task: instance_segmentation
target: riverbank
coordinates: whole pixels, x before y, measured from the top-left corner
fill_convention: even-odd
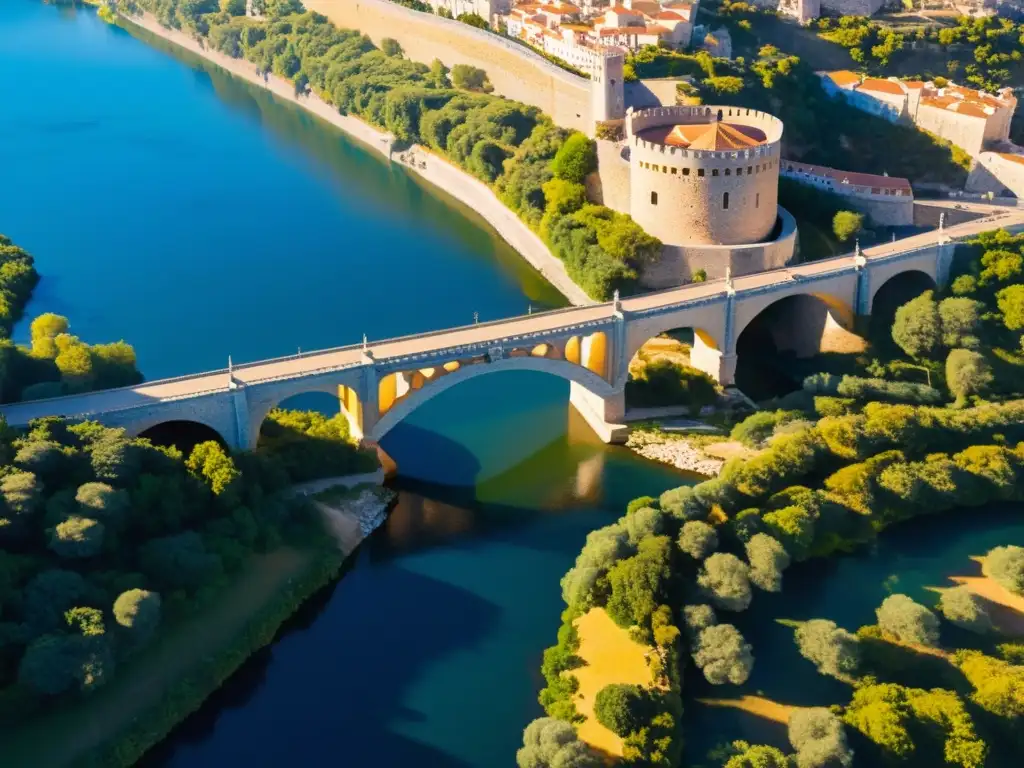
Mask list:
[[[399,160],[393,153],[394,138],[350,115],[343,115],[312,92],[298,97],[292,83],[273,74],[259,75],[252,64],[209,49],[196,40],[177,30],[165,28],[150,14],[131,16],[119,12],[120,20],[129,32],[136,27],[201,57],[232,74],[266,90],[322,119],[391,161],[397,163],[480,215],[515,250],[575,306],[594,303],[568,275],[562,262],[552,254],[538,236],[496,197],[486,185],[417,145],[405,150],[406,160]]]
[[[672,436],[665,433],[642,429],[635,429],[629,436],[626,442],[626,447],[644,458],[670,465],[682,470],[695,472],[708,477],[713,477],[719,475],[725,463],[724,459],[708,455],[702,447],[691,442],[680,436]]]

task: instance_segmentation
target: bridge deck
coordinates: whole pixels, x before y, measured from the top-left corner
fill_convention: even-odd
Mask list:
[[[371,343],[368,348],[376,361],[423,357],[449,350],[519,339],[526,345],[530,337],[566,331],[573,327],[612,319],[612,303],[553,311]],[[226,390],[229,384],[228,369],[150,382],[131,387],[2,406],[2,411],[11,424],[24,424],[34,418],[51,415],[76,416],[123,410],[143,404],[198,396]],[[234,366],[232,374],[236,382],[249,385],[268,381],[308,376],[321,372],[364,364],[363,349],[361,344]],[[794,280],[808,279],[855,267],[854,254],[736,278],[732,288],[739,294]],[[719,280],[689,285],[628,298],[621,302],[626,313],[667,308],[726,294],[725,281]],[[1024,209],[987,207],[991,215],[945,229],[944,235],[955,240],[967,239],[997,227],[1024,228]],[[867,260],[884,260],[935,245],[938,235],[933,231],[865,249],[862,253]]]

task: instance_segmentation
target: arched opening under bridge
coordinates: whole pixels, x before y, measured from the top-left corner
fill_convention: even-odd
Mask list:
[[[879,286],[874,292],[871,305],[871,311],[868,327],[868,335],[873,345],[881,355],[896,354],[900,352],[892,340],[891,330],[897,309],[904,304],[929,290],[935,290],[937,286],[933,278],[925,272],[916,270],[909,270],[894,275]]]
[[[800,388],[805,377],[817,371],[803,361],[821,354],[846,355],[862,352],[866,347],[865,339],[854,332],[854,311],[844,302],[831,296],[815,294],[796,294],[779,299],[763,309],[742,329],[738,329],[736,383],[740,390],[756,401],[782,395]]]
[[[641,345],[629,362],[625,395],[627,409],[674,407],[687,407],[695,415],[704,406],[713,404],[717,398],[717,380],[708,373],[717,371],[721,354],[716,340],[707,332],[698,328],[682,327],[667,330],[650,338]]]
[[[171,420],[156,424],[140,432],[138,436],[149,440],[154,444],[167,447],[174,446],[187,458],[197,444],[213,440],[226,449],[229,447],[227,441],[217,430],[201,422],[186,420]]]

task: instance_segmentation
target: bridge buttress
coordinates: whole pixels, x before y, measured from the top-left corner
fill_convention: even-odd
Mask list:
[[[358,398],[362,406],[362,423],[360,427],[358,436],[360,440],[365,441],[369,438],[381,417],[380,411],[379,388],[379,380],[378,373],[372,359],[368,358],[367,362],[372,363],[363,367],[357,392]]]
[[[941,241],[937,247],[936,260],[935,280],[936,284],[939,288],[943,288],[948,282],[956,247],[956,243],[948,238]]]
[[[570,384],[570,403],[583,417],[603,442],[610,443],[624,443],[630,431],[628,426],[623,423],[625,414],[625,391],[623,387],[611,395],[603,396],[594,393],[573,380]]]
[[[233,414],[234,428],[234,439],[231,448],[239,450],[255,450],[259,433],[252,434],[249,426],[250,416],[245,386],[238,384],[232,380],[229,385],[229,396]]]

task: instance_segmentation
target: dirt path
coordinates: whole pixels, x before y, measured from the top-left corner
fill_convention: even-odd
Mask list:
[[[0,764],[7,766],[31,766],[35,768],[54,768],[67,765],[82,754],[118,734],[142,713],[159,703],[165,691],[206,657],[230,644],[251,618],[291,580],[301,574],[312,563],[313,553],[283,548],[272,553],[253,556],[247,569],[209,605],[197,615],[175,626],[141,656],[118,669],[112,683],[74,706],[34,720],[16,733],[0,737]]]

